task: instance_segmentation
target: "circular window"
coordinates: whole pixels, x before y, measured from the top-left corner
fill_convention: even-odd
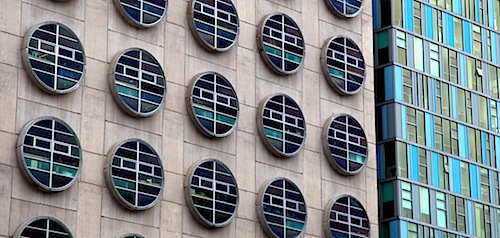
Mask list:
[[[330,39],[324,44],[321,57],[323,72],[330,86],[338,92],[344,95],[350,95],[358,93],[361,89],[364,83],[365,77],[365,65],[362,53],[356,44],[349,38],[342,36],[337,36]]]
[[[370,226],[367,213],[359,201],[353,197],[348,195],[345,195],[335,200],[331,199],[326,208],[323,219],[323,225],[326,235],[331,238],[340,237],[354,237],[358,238],[369,237]]]
[[[306,205],[302,194],[297,186],[291,181],[285,178],[277,178],[266,182],[261,188],[258,197],[260,199],[257,204],[257,213],[262,226],[268,235],[272,237],[283,238],[290,238],[299,237],[305,230],[305,228],[307,217]]]
[[[197,128],[206,135],[214,137],[224,137],[228,135],[235,129],[239,114],[239,105],[236,93],[230,82],[223,76],[214,72],[206,72],[195,77],[192,81],[187,92],[190,93],[186,101],[187,110]]]
[[[159,110],[163,104],[167,92],[165,76],[161,66],[155,58],[148,52],[142,49],[132,48],[119,53],[113,60],[112,65],[114,65],[110,74],[110,88],[115,99],[124,110],[132,116],[141,117],[151,116]]]
[[[281,13],[276,13],[266,16],[260,24],[260,31],[258,37],[258,45],[261,56],[269,67],[275,72],[279,74],[292,74],[298,71],[302,64],[305,54],[305,46],[302,34],[297,24],[288,15]]]
[[[186,177],[185,186],[185,197],[189,208],[194,217],[201,223],[209,227],[222,227],[230,223],[232,219],[236,214],[239,199],[237,183],[235,178],[228,167],[220,161],[215,159],[206,159],[196,163],[190,168]]]
[[[25,125],[20,134],[17,145],[18,159],[18,163],[23,173],[28,179],[32,183],[42,190],[49,192],[55,192],[62,191],[68,188],[76,182],[82,162],[80,142],[71,127],[61,120],[54,117],[43,117],[31,121]]]
[[[61,222],[55,218],[43,216],[44,217],[37,217],[26,222],[18,228],[16,233],[12,236],[16,238],[31,237],[50,237],[67,238],[71,238],[73,237],[71,233],[67,227]]]
[[[230,0],[190,0],[188,12],[189,16],[189,23],[192,33],[200,44],[207,49],[220,52],[229,50],[236,42],[239,34],[239,21],[237,12],[235,7]]]
[[[323,137],[322,135],[324,151],[331,165],[339,172],[346,175],[352,175],[361,171],[365,164],[366,160],[368,157],[368,148],[366,136],[360,124],[351,116],[345,114],[342,114],[332,117],[328,120],[323,129]]]
[[[121,238],[144,238],[144,237],[138,234],[128,234],[121,236]]]
[[[57,22],[44,22],[31,28],[25,36],[23,41],[22,60],[28,74],[32,80],[34,80],[37,86],[46,92],[53,94],[65,94],[76,90],[83,80],[86,67],[86,61],[83,46],[77,36],[66,26]]]
[[[118,11],[126,20],[128,22],[134,26],[139,27],[151,27],[157,25],[164,17],[166,15],[168,4],[167,0],[114,0],[115,5],[118,9]]]
[[[325,0],[327,4],[331,11],[332,11],[336,14],[341,17],[347,18],[351,18],[354,17],[360,13],[362,8],[363,0]]]
[[[259,132],[264,143],[269,150],[278,156],[290,157],[296,155],[304,145],[306,134],[305,120],[301,110],[295,101],[290,97],[284,94],[276,94],[270,96],[263,100],[259,106],[258,124]]]
[[[138,139],[129,139],[114,146],[110,151],[108,158],[108,165],[106,168],[106,178],[112,194],[125,208],[132,210],[145,210],[151,208],[160,199],[163,188],[164,180],[164,175],[162,163],[157,153],[149,144],[142,140]]]

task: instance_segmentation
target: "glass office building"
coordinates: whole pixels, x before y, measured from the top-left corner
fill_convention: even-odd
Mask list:
[[[379,201],[380,237],[500,237],[500,212],[499,181],[500,163],[499,100],[500,52],[497,48],[500,38],[500,0],[375,0],[373,5],[377,128],[377,149]]]

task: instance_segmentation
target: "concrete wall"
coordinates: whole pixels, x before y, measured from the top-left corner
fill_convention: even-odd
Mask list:
[[[264,237],[264,233],[256,217],[255,200],[259,188],[267,179],[282,176],[292,179],[305,195],[308,212],[308,219],[305,237],[324,237],[321,221],[323,211],[329,199],[344,194],[354,195],[367,209],[371,223],[371,237],[378,237],[374,112],[371,0],[365,0],[363,12],[353,19],[340,19],[330,12],[323,0],[245,0],[233,1],[238,10],[241,28],[238,44],[228,52],[217,54],[207,52],[196,41],[189,30],[186,17],[187,0],[170,0],[166,21],[155,27],[139,30],[130,25],[120,16],[111,0],[72,0],[65,2],[46,0],[2,0],[0,11],[0,227],[0,237],[10,237],[21,224],[31,218],[41,215],[53,216],[65,223],[75,237],[116,237],[129,232],[135,232],[151,238],[168,237]],[[54,194],[43,193],[28,184],[19,169],[15,157],[15,144],[20,130],[30,120],[43,115],[57,116],[67,122],[79,136],[83,150],[83,166],[78,182],[68,190]],[[72,93],[61,96],[52,96],[43,92],[29,79],[21,62],[20,50],[23,36],[32,25],[49,20],[59,21],[68,26],[77,34],[84,45],[87,58],[87,70],[84,84]],[[112,145],[130,137],[138,137],[150,143],[162,157],[166,179],[162,201],[147,211],[131,212],[124,209],[114,200],[106,186],[103,174],[105,158]],[[123,112],[110,94],[107,78],[109,63],[116,53],[129,47],[141,47],[149,51],[163,64],[168,82],[168,90],[165,108],[152,117],[143,119],[132,118]],[[197,223],[186,206],[183,191],[183,180],[188,168],[196,161],[207,157],[214,157],[226,163],[236,176],[240,191],[240,205],[236,219],[226,227],[218,229],[208,229]],[[184,101],[186,86],[194,75],[209,70],[216,71],[224,75],[236,88],[240,103],[240,117],[237,130],[226,138],[214,140],[203,136],[198,132],[187,115]],[[258,134],[256,124],[256,110],[261,99],[275,92],[283,92],[293,97],[301,107],[305,115],[308,133],[305,148],[296,157],[279,160],[266,149]],[[297,73],[289,76],[278,76],[270,71],[257,52],[256,37],[257,25],[264,16],[275,11],[281,11],[291,16],[301,28],[306,42],[306,55],[304,67]],[[363,125],[369,141],[369,157],[366,168],[358,175],[346,177],[336,173],[326,160],[321,145],[321,130],[327,118],[336,113],[349,113]],[[347,97],[339,96],[327,83],[321,71],[319,59],[322,43],[333,35],[345,35],[351,37],[362,48],[367,66],[367,80],[363,89],[359,94]]]

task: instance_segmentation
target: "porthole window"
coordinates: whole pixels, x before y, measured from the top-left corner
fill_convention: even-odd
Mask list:
[[[352,175],[361,171],[365,166],[368,155],[368,149],[367,140],[363,129],[356,119],[346,114],[340,114],[329,119],[326,123],[323,129],[323,145],[325,154],[332,166],[339,172],[346,175]]]
[[[365,62],[362,53],[357,45],[350,38],[342,36],[337,36],[330,39],[324,44],[321,57],[323,72],[330,86],[339,93],[345,95],[352,95],[357,93],[361,90],[365,80]]]
[[[284,94],[276,94],[268,97],[261,102],[259,106],[259,114],[257,118],[258,122],[259,133],[264,143],[269,150],[277,156],[288,157],[294,156],[300,151],[304,144],[306,136],[306,125],[304,117],[301,110],[295,101],[290,97]]]
[[[113,59],[109,82],[112,94],[122,109],[132,116],[141,117],[146,117],[152,115],[161,109],[167,92],[165,76],[161,66],[155,58],[148,52],[142,49],[135,48],[131,48],[120,53]]]
[[[132,210],[145,210],[151,208],[154,204],[160,200],[164,184],[164,175],[162,163],[157,153],[149,144],[142,140],[138,139],[129,139],[114,146],[108,155],[108,164],[105,171],[107,183],[112,194],[125,208]]]
[[[86,67],[86,60],[83,46],[74,32],[66,26],[57,22],[45,22],[32,27],[24,37],[22,52],[22,60],[27,73],[37,86],[48,93],[55,94],[65,94],[76,90],[83,80]]]
[[[331,199],[326,208],[323,219],[323,225],[326,236],[330,238],[341,237],[346,237],[365,238],[369,237],[370,229],[370,225],[367,213],[359,201],[355,198],[349,195],[345,195],[335,200]]]
[[[347,18],[351,18],[354,17],[360,13],[362,8],[363,0],[325,0],[327,4],[331,11],[332,11],[336,14],[341,17]]]
[[[260,31],[258,35],[258,45],[261,56],[267,65],[276,73],[284,75],[285,74],[292,74],[298,71],[302,64],[305,56],[305,45],[302,33],[298,26],[292,18],[285,14],[281,13],[274,13],[265,17],[260,24]]]
[[[265,183],[261,188],[259,192],[257,206],[257,212],[259,220],[265,231],[269,236],[279,238],[293,238],[301,236],[304,232],[307,219],[306,205],[302,194],[298,187],[291,181],[285,178],[276,178]]]
[[[238,189],[235,177],[227,166],[219,160],[213,159],[206,159],[196,163],[190,168],[186,177],[185,186],[185,195],[188,207],[195,218],[204,225],[210,227],[222,227],[230,223],[236,214],[239,198],[238,193]]]
[[[43,217],[37,217],[26,222],[19,227],[13,237],[17,238],[32,237],[50,237],[67,238],[71,238],[73,237],[71,233],[67,227],[63,223],[56,219],[51,217],[41,216]]]
[[[80,143],[76,134],[69,125],[57,118],[53,117],[43,117],[31,121],[25,125],[21,132],[17,143],[18,163],[21,170],[27,179],[41,190],[49,192],[55,192],[62,191],[68,188],[76,182],[82,163],[81,148]]]
[[[144,237],[138,234],[127,234],[120,237],[121,238],[144,238]]]
[[[224,137],[230,134],[236,127],[239,114],[239,102],[235,91],[231,84],[225,77],[218,73],[212,72],[206,72],[195,77],[192,81],[187,92],[189,94],[186,101],[187,110],[192,120],[198,129],[207,136],[216,137]]]
[[[113,0],[118,11],[127,22],[134,26],[139,27],[151,27],[156,25],[162,21],[166,14],[168,5],[168,0]]]
[[[218,51],[220,52],[229,50],[236,42],[239,34],[239,21],[236,8],[230,0],[190,0],[188,12],[188,21],[192,32],[197,41],[205,48],[212,51]]]

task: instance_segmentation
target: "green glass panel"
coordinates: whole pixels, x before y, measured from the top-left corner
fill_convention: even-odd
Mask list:
[[[129,189],[134,190],[135,190],[135,183],[133,182],[125,181],[117,178],[113,178],[113,183],[114,181],[115,186]]]
[[[275,137],[276,138],[283,139],[283,134],[282,132],[267,128],[264,128],[264,131],[267,136]]]
[[[393,183],[391,182],[386,183],[382,184],[382,198],[383,202],[387,202],[392,201],[394,200]]]
[[[297,63],[300,64],[302,60],[302,57],[301,57],[288,53],[285,52],[285,58],[289,60]]]
[[[200,108],[196,107],[194,107],[195,114],[198,115],[208,118],[213,119],[214,117],[213,112]]]
[[[304,224],[299,222],[288,220],[286,220],[286,226],[289,227],[301,230],[303,229]]]
[[[378,47],[379,49],[388,47],[388,31],[385,31],[378,33]]]
[[[49,171],[50,166],[49,163],[42,161],[26,158],[25,157],[25,161],[28,167],[33,168],[41,169],[42,170]]]
[[[264,50],[268,53],[275,54],[273,55],[281,56],[281,50],[278,49],[265,44],[264,45]]]
[[[121,189],[117,189],[121,196],[127,201],[132,204],[135,204],[135,194],[131,192],[122,190]]]
[[[73,177],[75,177],[77,172],[77,170],[72,168],[70,168],[63,166],[55,164],[54,163],[53,168],[54,172],[57,173],[68,176]]]
[[[217,114],[216,118],[218,122],[219,121],[233,125],[234,125],[234,124],[236,120],[233,118],[226,116],[218,114]]]
[[[336,76],[336,77],[345,78],[345,73],[337,69],[336,69],[329,67],[328,66],[328,70],[330,74]]]
[[[139,93],[138,94],[138,90],[127,87],[124,86],[117,83],[116,86],[118,93],[119,93],[135,97],[138,97]]]
[[[364,156],[352,153],[349,153],[349,159],[352,161],[357,162],[362,164],[364,163],[366,158]]]

